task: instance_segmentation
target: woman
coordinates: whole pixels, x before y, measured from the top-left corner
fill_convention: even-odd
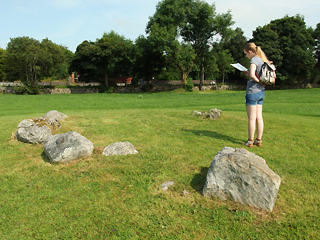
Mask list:
[[[247,43],[244,48],[244,52],[250,60],[250,66],[249,71],[243,72],[250,78],[247,84],[246,93],[246,108],[248,119],[248,141],[244,145],[248,147],[253,147],[253,145],[262,146],[262,138],[264,126],[262,114],[262,106],[265,96],[265,87],[260,81],[259,77],[261,73],[261,69],[264,62],[270,62],[261,48],[253,43]],[[257,136],[255,140],[254,139],[255,129],[257,126]]]

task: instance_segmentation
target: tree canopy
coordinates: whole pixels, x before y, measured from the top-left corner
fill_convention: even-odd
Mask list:
[[[136,77],[146,79],[144,80],[149,80],[156,75],[160,74],[165,66],[166,66],[165,61],[165,59],[162,52],[156,51],[154,49],[154,44],[145,37],[141,35],[137,38],[135,42],[136,48],[136,60],[134,66],[134,72]]]
[[[6,80],[12,81],[19,80],[26,84],[26,85],[35,86],[40,79],[52,77],[65,77],[68,73],[68,66],[67,61],[71,56],[71,52],[65,48],[54,43],[48,39],[43,39],[40,43],[38,40],[28,37],[19,37],[15,38],[11,38],[6,50],[5,58]]]
[[[314,44],[314,40],[310,32],[306,27],[303,17],[299,15],[292,17],[286,16],[283,18],[271,21],[270,24],[257,28],[253,33],[253,37],[252,41],[261,46],[262,48],[268,56],[270,60],[274,61],[277,68],[277,77],[284,83],[296,83],[308,82],[311,78],[313,69],[316,63],[314,56],[313,58]]]
[[[154,77],[163,80],[181,80],[183,86],[187,85],[187,79],[200,79],[200,88],[203,79],[228,80],[242,80],[247,79],[244,75],[230,67],[230,63],[237,62],[249,66],[249,61],[243,53],[243,48],[247,41],[241,28],[231,29],[233,22],[231,12],[217,14],[215,5],[201,0],[162,0],[157,4],[155,13],[150,17],[146,27],[146,36],[139,36],[134,42],[112,31],[93,41],[83,41],[73,53],[65,47],[56,44],[47,38],[40,41],[29,37],[18,37],[10,39],[6,49],[0,49],[0,81],[14,81],[19,80],[28,86],[36,86],[39,80],[50,78],[62,79],[68,77],[72,71],[78,73],[80,81],[97,81],[108,86],[113,83],[109,79],[132,76],[149,80]],[[253,32],[253,38],[249,40],[260,46],[277,67],[277,84],[306,84],[319,81],[320,75],[320,22],[315,29],[307,28],[304,19],[301,15],[296,15],[274,20],[264,26],[258,26]]]
[[[236,28],[234,31],[230,32],[229,36],[224,39],[219,45],[217,50],[214,51],[215,53],[219,51],[219,48],[222,48],[224,50],[228,50],[231,55],[234,64],[235,63],[239,63],[245,66],[249,66],[249,60],[243,53],[243,49],[247,41],[247,39],[244,35],[244,33],[240,28]],[[237,79],[242,80],[247,79],[247,77],[239,71],[235,71],[233,68],[233,71],[228,71],[226,74],[226,78],[234,80]],[[229,60],[229,64],[231,63]]]
[[[315,50],[315,54],[314,55],[317,61],[316,67],[319,71],[320,69],[320,60],[319,62],[320,58],[320,23],[318,23],[316,28],[312,33],[312,35],[314,39]]]
[[[4,59],[5,51],[4,49],[0,48],[0,81],[4,81],[5,77],[5,63]]]
[[[135,47],[132,41],[126,39],[113,31],[106,33],[99,39],[95,42],[84,41],[83,43],[78,46],[71,64],[71,70],[78,72],[83,80],[95,79],[108,86],[110,77],[128,76],[132,74],[133,66],[134,65]]]
[[[217,14],[214,4],[210,5],[204,1],[194,0],[163,0],[157,5],[155,14],[150,19],[147,25],[146,31],[150,42],[153,43],[154,50],[164,54],[167,65],[171,64],[180,71],[181,80],[186,84],[186,80],[188,75],[191,71],[197,59],[201,62],[206,61],[203,58],[208,51],[209,47],[214,40],[213,37],[219,35],[223,37],[227,30],[233,23],[231,15],[229,12],[225,14]]]

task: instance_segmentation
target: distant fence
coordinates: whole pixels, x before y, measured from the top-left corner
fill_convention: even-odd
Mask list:
[[[149,82],[152,83],[150,84],[157,86],[166,85],[170,85],[174,86],[179,85],[181,86],[182,82],[181,80],[169,80],[171,81],[163,80],[154,80]],[[211,85],[216,83],[216,80],[204,80],[203,85]],[[200,85],[200,80],[192,80],[192,83],[195,85]]]
[[[22,84],[19,82],[0,82],[0,86],[6,87],[9,86],[19,86]]]
[[[43,86],[66,86],[71,85],[67,82],[56,81],[53,81],[49,82],[39,82],[38,85]],[[72,84],[72,85],[81,86],[98,86],[101,84],[98,82],[92,82],[88,83],[79,82]],[[15,86],[20,86],[21,84],[21,82],[0,82],[0,87]]]
[[[43,81],[38,83],[38,85],[45,86],[59,86],[57,85],[65,86],[69,85],[86,86],[98,86],[101,84],[98,82],[91,82],[87,83],[83,82],[78,82],[71,84],[65,81],[64,82],[58,81],[47,81],[45,82]],[[171,81],[163,80],[152,80],[154,81],[149,81],[150,84],[158,86],[168,85],[169,86],[180,86],[181,84],[181,80],[169,80]],[[19,86],[22,84],[19,82],[0,82],[0,86]],[[205,85],[209,85],[217,81],[215,80],[204,80],[203,84]],[[200,80],[194,80],[192,81],[194,85],[200,85]],[[130,85],[132,81],[128,81],[126,85]]]
[[[60,88],[46,88],[42,89],[40,94],[72,94],[95,93],[99,93],[100,91],[99,87],[100,83],[96,82],[92,82],[90,83],[75,83],[79,87],[74,86],[70,88],[66,87]],[[151,92],[158,92],[171,91],[177,89],[181,87],[181,83],[180,79],[175,81],[150,81],[150,87],[148,90]],[[205,80],[204,84],[200,90],[246,90],[246,84],[240,85],[217,85],[211,80]],[[266,86],[266,89],[276,90],[281,89],[293,89],[316,88],[320,88],[319,84],[309,84],[305,86],[303,85],[274,86]],[[15,94],[14,86],[20,86],[20,82],[0,82],[0,93],[7,94]],[[115,87],[114,90],[115,93],[140,93],[144,91],[138,86],[126,85],[128,86]],[[41,82],[40,85],[47,86],[67,85],[67,82],[53,82]],[[194,80],[193,83],[195,85],[193,89],[195,91],[199,91],[200,80]]]

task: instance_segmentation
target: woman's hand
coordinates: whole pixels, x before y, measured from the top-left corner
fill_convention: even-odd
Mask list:
[[[247,71],[243,71],[243,73],[247,76],[249,76],[249,72]]]
[[[259,78],[259,81],[260,85],[265,86],[265,83],[261,82]]]

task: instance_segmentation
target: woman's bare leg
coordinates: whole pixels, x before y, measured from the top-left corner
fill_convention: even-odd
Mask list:
[[[253,140],[254,138],[255,128],[257,117],[257,106],[254,106],[246,105],[247,114],[248,118],[248,139]]]
[[[257,134],[257,139],[261,140],[262,138],[263,133],[264,129],[264,124],[262,114],[262,105],[257,105],[256,108],[256,118]]]

